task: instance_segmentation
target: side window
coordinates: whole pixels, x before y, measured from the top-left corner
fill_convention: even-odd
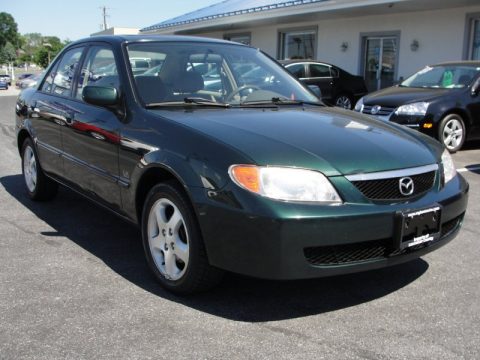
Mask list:
[[[92,46],[89,50],[82,67],[77,87],[76,98],[78,99],[82,99],[82,92],[84,87],[88,85],[107,86],[112,86],[118,89],[119,81],[117,69],[113,52],[108,46]]]
[[[310,64],[310,77],[330,77],[330,67],[326,65],[314,64]]]
[[[331,76],[334,77],[339,77],[339,70],[336,68],[332,67],[330,68],[331,74]]]
[[[287,67],[287,70],[295,76],[295,77],[300,78],[304,78],[306,77],[305,72],[305,68],[304,64],[292,64]]]
[[[45,79],[42,85],[41,90],[43,92],[51,92],[52,87],[55,75],[58,67],[59,61],[57,61],[57,62],[51,69],[45,78]]]
[[[75,48],[66,52],[63,56],[59,64],[55,75],[53,80],[52,91],[55,94],[63,96],[71,96],[72,84],[75,73],[83,51],[83,48]]]

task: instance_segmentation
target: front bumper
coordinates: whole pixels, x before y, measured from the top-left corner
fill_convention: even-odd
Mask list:
[[[319,277],[363,271],[398,264],[417,258],[446,244],[456,236],[461,226],[468,202],[468,183],[459,175],[440,190],[433,190],[414,201],[393,204],[369,203],[347,203],[337,206],[320,206],[279,202],[255,196],[231,184],[221,192],[208,191],[204,189],[196,189],[192,193],[209,260],[212,265],[229,271],[266,279],[295,279]],[[439,203],[442,207],[441,224],[442,230],[440,239],[401,251],[395,248],[396,222],[395,214],[399,211],[422,209]]]

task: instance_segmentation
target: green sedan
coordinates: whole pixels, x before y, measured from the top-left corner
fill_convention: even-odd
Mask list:
[[[415,259],[446,244],[459,233],[467,207],[468,183],[456,171],[450,155],[436,140],[401,126],[342,109],[324,106],[310,90],[258,49],[224,41],[194,37],[138,35],[94,37],[71,43],[54,60],[37,86],[23,91],[16,103],[17,142],[21,157],[26,192],[33,201],[54,199],[59,183],[74,190],[141,228],[147,262],[160,284],[172,292],[189,293],[205,290],[217,284],[225,271],[270,279],[303,279],[363,271],[401,263]]]

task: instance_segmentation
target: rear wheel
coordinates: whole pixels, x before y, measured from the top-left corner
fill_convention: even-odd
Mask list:
[[[341,95],[337,95],[334,102],[335,106],[346,109],[350,110],[353,109],[353,101],[351,97],[349,95],[345,94],[339,94]]]
[[[465,140],[466,134],[463,118],[456,114],[447,115],[440,123],[438,138],[451,153],[458,151],[463,145]]]
[[[209,264],[203,240],[193,211],[188,200],[182,191],[174,183],[165,183],[154,186],[149,193],[143,209],[142,222],[142,230],[143,244],[148,264],[157,279],[163,287],[175,293],[186,294],[207,290],[217,284],[221,280],[222,271],[213,267]]]
[[[31,139],[27,138],[24,142],[22,148],[22,171],[27,192],[27,193],[32,200],[40,201],[44,201],[52,199],[56,196],[58,189],[58,184],[46,176],[40,166],[36,152]]]

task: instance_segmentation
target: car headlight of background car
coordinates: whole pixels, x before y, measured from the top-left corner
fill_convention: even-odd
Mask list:
[[[442,155],[441,159],[443,167],[443,170],[444,180],[446,184],[448,182],[455,177],[456,173],[456,169],[451,156],[448,150],[446,149],[445,149]]]
[[[232,165],[229,170],[230,176],[235,183],[241,187],[254,193],[270,198],[278,200],[302,202],[310,202],[334,204],[338,204],[342,202],[340,197],[331,183],[324,175],[316,171],[302,169],[283,167],[266,167],[250,165]]]
[[[363,105],[364,104],[363,97],[359,99],[355,105],[354,110],[360,112],[362,111]]]
[[[430,103],[426,102],[416,102],[418,103],[413,103],[400,106],[395,112],[396,115],[413,115],[424,116]]]

